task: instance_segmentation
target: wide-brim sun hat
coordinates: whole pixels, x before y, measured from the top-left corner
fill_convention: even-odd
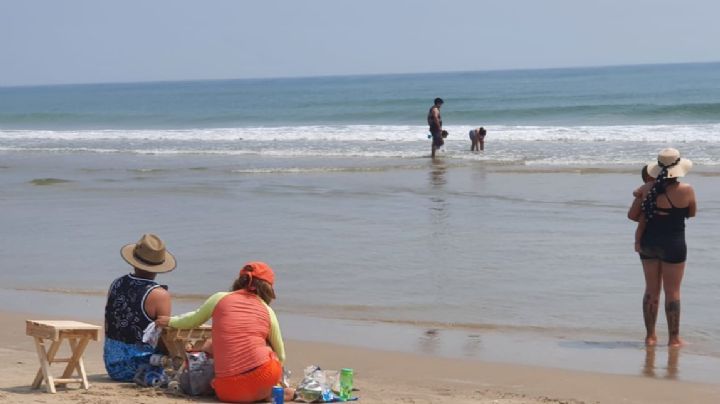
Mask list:
[[[656,161],[648,163],[647,170],[649,175],[655,178],[659,175],[663,168],[668,167],[668,173],[667,178],[678,178],[683,177],[691,170],[693,165],[692,161],[686,158],[681,158],[679,150],[672,148],[665,148],[660,151]]]
[[[166,250],[165,243],[157,236],[153,234],[144,234],[137,243],[129,244],[122,247],[121,252],[121,256],[126,262],[134,267],[148,272],[157,273],[163,273],[171,271],[176,268],[176,261],[173,255]]]

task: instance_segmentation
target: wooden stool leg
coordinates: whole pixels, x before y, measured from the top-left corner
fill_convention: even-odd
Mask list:
[[[86,373],[82,356],[82,354],[78,361],[78,370],[82,379],[82,385],[85,390],[89,390],[90,385],[89,384]]]
[[[69,339],[72,355],[63,373],[62,378],[65,379],[70,377],[76,369],[79,377],[82,379],[82,386],[87,390],[89,386],[82,359],[84,351],[89,342],[89,338],[85,337],[78,342],[75,338]]]
[[[39,337],[34,337],[36,349],[41,366],[41,368],[46,386],[48,392],[52,393],[56,393],[54,382],[54,380],[50,372],[47,352],[45,350],[45,346],[43,340]]]
[[[47,354],[48,360],[48,365],[50,365],[54,359],[61,344],[61,341],[53,341],[53,342]],[[38,370],[35,378],[32,384],[32,388],[35,389],[39,388],[43,380],[43,376],[42,365]]]
[[[71,377],[73,373],[77,368],[76,366],[73,366],[76,358],[75,354],[77,349],[77,338],[69,338],[68,340],[71,350],[71,356],[68,360],[68,362],[62,374],[62,378],[67,378]]]

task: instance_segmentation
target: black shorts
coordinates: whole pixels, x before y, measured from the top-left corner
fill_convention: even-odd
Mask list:
[[[434,144],[436,148],[441,147],[444,143],[444,142],[441,131],[431,131],[433,144]]]
[[[658,259],[661,261],[669,263],[682,263],[686,261],[687,253],[687,248],[685,240],[684,233],[680,234],[665,234],[661,237],[648,237],[644,236],[641,242],[640,258],[644,260],[649,259]]]

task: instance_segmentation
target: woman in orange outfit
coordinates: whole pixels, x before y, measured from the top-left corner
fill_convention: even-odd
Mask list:
[[[213,295],[197,310],[183,315],[158,319],[157,325],[183,329],[196,327],[212,318],[212,350],[214,359],[215,377],[213,385],[218,398],[225,402],[251,402],[268,399],[272,394],[272,388],[280,383],[282,376],[282,364],[285,359],[284,346],[278,322],[274,312],[268,304],[275,299],[273,270],[264,262],[249,262],[241,270],[230,292],[219,292]],[[286,396],[291,399],[294,392],[290,389],[286,389]]]

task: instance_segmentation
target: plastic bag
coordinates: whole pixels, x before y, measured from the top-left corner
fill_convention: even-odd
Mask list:
[[[208,357],[205,352],[186,352],[187,361],[187,365],[179,377],[180,387],[184,393],[194,396],[205,395],[212,395],[214,392],[211,383],[214,377],[214,361]]]
[[[143,335],[142,339],[143,343],[146,343],[150,345],[154,348],[157,346],[162,331],[162,327],[156,327],[155,322],[150,322],[143,332]]]
[[[328,371],[322,370],[318,365],[312,365],[305,368],[304,373],[304,377],[296,390],[296,401],[305,402],[331,402],[338,401],[333,389],[338,379],[338,371]]]

